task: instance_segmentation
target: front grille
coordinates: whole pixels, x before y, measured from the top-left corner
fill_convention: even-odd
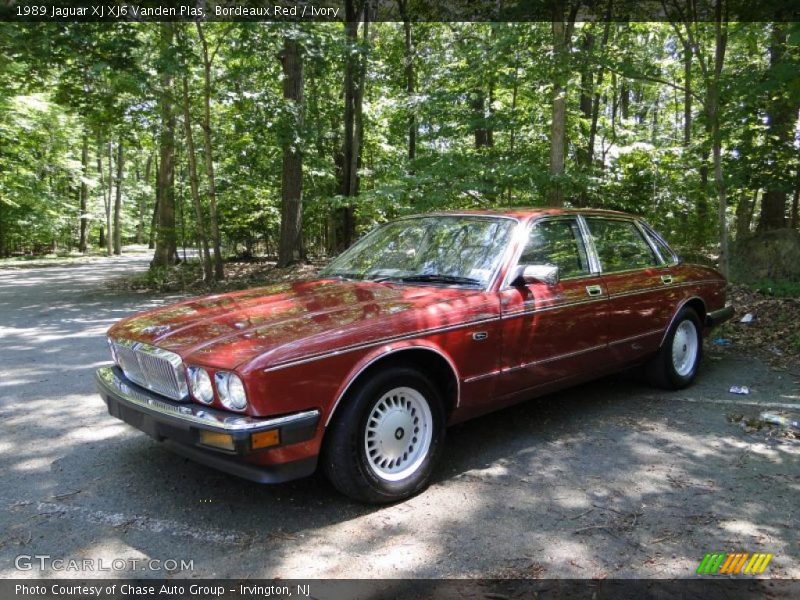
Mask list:
[[[188,398],[188,390],[184,367],[181,359],[177,354],[139,342],[134,342],[126,340],[111,340],[118,365],[129,380],[149,390],[175,400],[184,400]]]

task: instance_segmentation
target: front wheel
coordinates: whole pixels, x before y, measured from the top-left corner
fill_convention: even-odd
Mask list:
[[[647,366],[647,374],[650,381],[654,384],[662,388],[675,390],[684,388],[691,384],[695,378],[702,354],[702,331],[700,319],[694,310],[688,307],[682,309],[678,314],[668,332],[663,344],[658,353]]]
[[[443,443],[445,417],[441,397],[435,386],[421,373],[414,368],[396,366],[377,373],[357,384],[337,413],[326,436],[322,460],[326,474],[336,488],[346,495],[358,500],[373,503],[385,503],[404,499],[422,490],[427,484]]]

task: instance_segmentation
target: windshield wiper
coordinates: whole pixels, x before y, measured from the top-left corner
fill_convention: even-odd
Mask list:
[[[382,281],[391,280],[403,282],[426,282],[482,286],[482,282],[473,278],[441,274],[417,274],[413,275],[379,278],[374,281]]]
[[[319,277],[328,278],[335,278],[354,281],[359,280],[363,278],[356,273],[350,273],[335,272],[331,273],[321,273]]]

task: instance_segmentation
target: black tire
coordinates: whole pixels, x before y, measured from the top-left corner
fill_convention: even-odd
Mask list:
[[[392,366],[368,376],[356,384],[343,400],[343,404],[337,410],[326,434],[321,455],[322,467],[329,480],[339,491],[353,499],[368,503],[389,503],[407,498],[423,490],[427,485],[444,443],[445,431],[445,414],[442,399],[437,389],[426,376],[410,366]],[[418,465],[411,473],[399,480],[386,480],[377,473],[368,456],[366,447],[368,421],[374,427],[375,421],[369,419],[380,402],[387,397],[388,392],[399,388],[409,388],[417,393],[414,401],[419,404],[419,396],[426,402],[430,412],[430,441],[426,452],[421,452],[413,464]],[[397,434],[400,441],[406,433],[398,426]],[[415,434],[408,432],[409,438]]]
[[[694,309],[685,306],[678,314],[674,320],[657,355],[646,365],[645,373],[649,382],[654,385],[669,390],[675,390],[682,389],[688,386],[694,381],[702,355],[703,346],[702,329],[702,322]],[[673,358],[673,347],[677,335],[682,335],[692,329],[697,346],[693,361],[687,361],[682,369],[677,367]],[[685,353],[686,344],[682,344]]]

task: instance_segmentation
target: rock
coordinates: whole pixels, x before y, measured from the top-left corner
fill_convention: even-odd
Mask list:
[[[764,232],[760,232],[736,241],[731,247],[730,275],[732,281],[751,284],[768,280],[788,280],[800,282],[800,232],[793,229],[782,229]]]

